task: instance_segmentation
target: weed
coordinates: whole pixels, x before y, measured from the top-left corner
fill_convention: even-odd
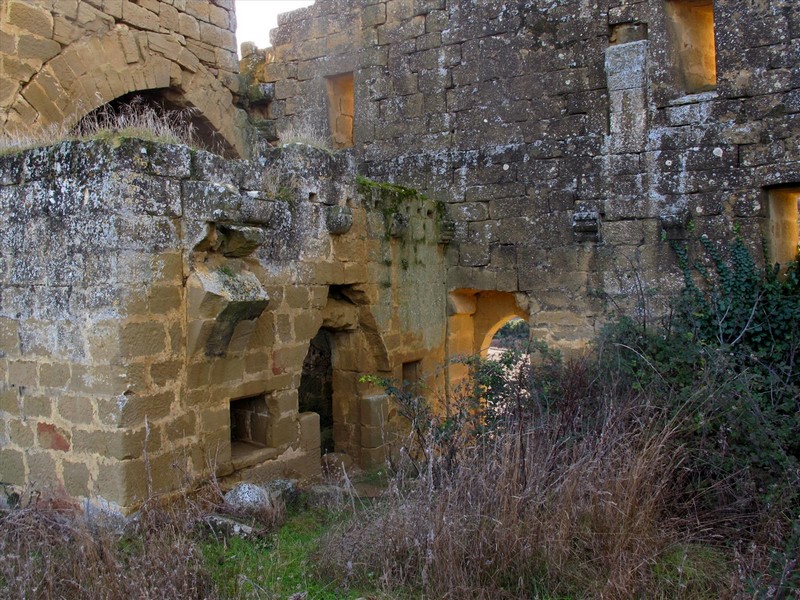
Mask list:
[[[88,114],[74,127],[70,128],[63,122],[50,125],[36,134],[10,133],[0,133],[0,155],[21,151],[26,149],[50,145],[67,140],[87,140],[98,139],[114,143],[120,139],[132,137],[153,141],[197,147],[198,143],[196,133],[191,120],[193,112],[191,109],[166,111],[158,110],[137,97],[127,104],[121,110],[113,111],[108,107],[102,107]]]
[[[300,144],[309,146],[329,153],[333,152],[332,144],[330,138],[312,125],[306,122],[302,122],[288,125],[279,135],[280,140],[279,145],[284,146],[292,144]]]
[[[193,540],[194,512],[178,508],[169,510],[154,505],[144,507],[128,534],[121,536],[94,518],[77,514],[74,509],[33,504],[0,514],[0,596],[25,598],[50,599],[94,599],[161,598],[168,599],[201,598],[213,599],[218,597],[213,584],[205,572],[201,557]]]

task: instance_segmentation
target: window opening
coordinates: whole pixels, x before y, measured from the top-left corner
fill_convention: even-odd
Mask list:
[[[239,455],[246,454],[258,448],[263,448],[267,446],[267,436],[268,414],[266,396],[263,394],[230,401],[230,428],[232,455]]]
[[[678,72],[679,82],[685,93],[692,94],[710,90],[716,88],[716,58],[714,24],[714,10],[712,0],[667,0],[666,7],[667,21],[674,59]]]
[[[779,263],[783,266],[789,262],[797,260],[798,255],[800,223],[800,186],[794,187],[775,188],[768,191],[768,209],[767,232],[769,259],[772,264]]]
[[[339,148],[353,147],[354,141],[353,129],[354,123],[354,83],[353,72],[326,77],[326,85],[328,100],[329,124],[334,147]]]
[[[422,392],[421,385],[421,361],[417,360],[418,361],[407,362],[402,364],[402,388],[405,393],[412,395],[418,395]]]

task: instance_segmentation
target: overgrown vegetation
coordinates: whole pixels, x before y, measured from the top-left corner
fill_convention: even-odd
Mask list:
[[[135,98],[119,110],[112,110],[108,107],[102,107],[90,113],[72,128],[62,123],[51,125],[35,135],[0,133],[0,155],[53,144],[69,140],[87,140],[98,139],[110,141],[125,138],[134,138],[196,147],[199,145],[195,129],[191,121],[192,113],[191,109],[177,110],[159,110],[142,100]]]
[[[105,514],[78,516],[72,506],[32,502],[28,505],[0,513],[0,597],[27,599],[107,599],[148,598],[157,599],[218,598],[214,585],[204,567],[203,559],[195,542],[196,531],[206,507],[207,499],[198,498],[196,502],[176,504],[168,508],[154,502],[146,504],[138,514],[138,518],[122,530]]]
[[[328,574],[350,582],[363,582],[369,573],[379,573],[382,588],[409,587],[439,598],[791,598],[800,594],[799,543],[798,399],[797,354],[800,295],[796,265],[789,265],[781,276],[776,268],[759,269],[740,239],[723,252],[702,238],[697,249],[677,247],[686,280],[685,292],[663,324],[621,319],[606,327],[590,357],[566,362],[538,343],[527,363],[511,351],[497,364],[473,361],[470,382],[448,415],[437,416],[422,399],[384,382],[410,421],[410,434],[391,496],[367,519],[359,519],[329,538],[323,553]]]
[[[328,153],[333,153],[333,148],[330,136],[322,132],[316,127],[307,122],[300,122],[295,124],[291,124],[281,131],[279,135],[279,146],[284,146],[292,144],[300,144],[309,146]]]
[[[50,507],[17,508],[0,513],[0,591],[24,598],[303,598],[354,598],[365,595],[388,598],[693,599],[741,598],[786,600],[800,596],[800,489],[797,362],[800,285],[796,263],[783,269],[758,267],[740,239],[723,251],[702,238],[696,247],[676,247],[685,276],[685,290],[663,323],[618,318],[600,334],[590,355],[566,361],[544,344],[532,341],[523,354],[509,350],[496,362],[468,358],[470,378],[441,415],[414,388],[380,380],[410,424],[403,450],[391,458],[387,492],[380,502],[346,510],[321,508],[291,510],[284,526],[278,513],[266,519],[262,535],[244,541],[208,533],[205,515],[218,510],[218,495],[197,495],[175,507],[148,504],[122,534]]]

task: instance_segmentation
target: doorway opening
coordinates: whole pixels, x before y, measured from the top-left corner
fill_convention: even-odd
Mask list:
[[[502,323],[493,336],[488,351],[488,359],[496,359],[505,352],[510,351],[521,354],[527,354],[530,346],[530,328],[526,320],[520,317],[515,316]]]
[[[800,246],[800,187],[794,186],[784,186],[768,190],[766,235],[770,264],[778,263],[784,268],[787,263],[797,260]]]
[[[332,340],[333,333],[323,327],[311,341],[303,365],[299,390],[299,412],[316,412],[320,417],[321,453],[325,454],[334,451],[333,416],[333,363]]]

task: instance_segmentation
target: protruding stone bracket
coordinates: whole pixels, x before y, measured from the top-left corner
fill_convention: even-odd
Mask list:
[[[228,223],[222,223],[208,222],[207,231],[205,236],[201,242],[195,246],[194,250],[202,252],[218,252],[227,258],[243,258],[249,256],[267,241],[267,232],[264,228],[259,226]],[[222,219],[228,216],[222,211],[215,211],[214,217]]]
[[[242,258],[248,256],[254,252],[257,248],[265,243],[267,239],[267,235],[265,230],[259,227],[229,224],[230,225],[218,225],[217,228],[221,236],[219,250],[225,257],[232,258]]]
[[[455,222],[451,220],[443,220],[440,222],[439,237],[439,244],[449,244],[453,240],[455,233]]]
[[[586,210],[584,211],[578,211],[573,214],[572,225],[575,241],[580,242],[600,242],[600,216],[596,211]]]
[[[212,270],[204,266],[199,266],[188,280],[189,350],[193,354],[202,348],[207,356],[224,356],[234,341],[237,348],[245,348],[250,337],[255,329],[255,322],[269,304],[269,297],[257,278],[251,272],[242,270],[236,272],[224,266]]]
[[[327,209],[326,221],[327,229],[331,235],[341,235],[347,233],[351,228],[353,224],[353,216],[352,209],[346,206],[329,206]]]
[[[664,233],[664,238],[668,241],[678,241],[688,239],[688,214],[684,211],[676,213],[664,214],[659,217],[661,229]]]
[[[388,233],[393,238],[400,238],[405,234],[409,227],[409,220],[408,216],[400,212],[396,212],[391,215],[391,219],[389,223]]]

